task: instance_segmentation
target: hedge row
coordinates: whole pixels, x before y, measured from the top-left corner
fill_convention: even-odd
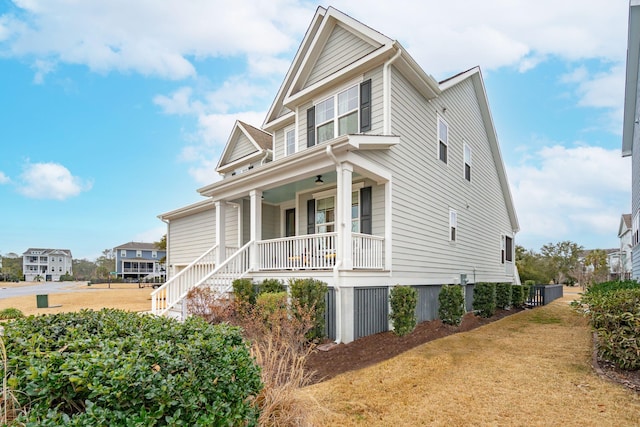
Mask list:
[[[522,285],[515,285],[507,283],[490,283],[480,282],[475,285],[472,305],[475,312],[482,317],[492,317],[495,313],[496,309],[509,309],[510,307],[519,308],[524,307],[529,295],[529,286]]]
[[[583,295],[579,304],[585,304],[589,309],[584,311],[589,315],[591,327],[596,331],[598,338],[598,348],[599,356],[614,363],[619,368],[631,370],[640,370],[640,284],[634,281],[623,281],[619,282],[606,282],[591,286]]]
[[[262,387],[259,370],[249,353],[238,328],[222,325],[211,326],[198,317],[191,317],[182,323],[166,318],[109,309],[86,311],[22,318],[4,324],[4,340],[8,357],[6,371],[8,385],[21,411],[16,421],[20,425],[47,426],[215,425],[255,425],[258,411],[253,402]]]

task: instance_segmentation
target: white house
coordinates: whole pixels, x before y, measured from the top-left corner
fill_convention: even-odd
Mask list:
[[[629,8],[628,40],[623,124],[622,153],[623,157],[632,156],[632,165],[631,236],[632,278],[640,281],[640,159],[640,145],[638,127],[640,123],[640,115],[638,99],[640,93],[639,89],[640,53],[640,0],[631,0]]]
[[[177,307],[190,287],[205,283],[227,292],[233,279],[246,276],[256,281],[272,278],[314,277],[329,284],[328,334],[337,341],[347,342],[388,328],[388,288],[398,284],[415,286],[419,292],[418,320],[433,319],[441,284],[517,281],[514,254],[514,238],[519,227],[480,70],[475,67],[440,82],[428,75],[399,43],[335,9],[319,7],[260,130],[241,122],[235,123],[216,170],[223,178],[197,190],[204,198],[201,202],[159,215],[168,225],[167,254],[170,280],[152,295],[152,310],[160,314]]]
[[[632,278],[632,258],[631,254],[632,232],[632,219],[631,214],[622,214],[618,232],[618,236],[620,243],[617,259],[617,263],[613,262],[609,264],[612,271],[612,276],[618,277],[624,280]]]
[[[53,249],[29,248],[23,255],[23,273],[25,277],[25,281],[59,281],[62,275],[73,275],[72,264],[72,255],[70,250],[66,249]]]

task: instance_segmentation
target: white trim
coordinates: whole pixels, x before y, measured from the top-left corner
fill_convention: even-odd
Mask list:
[[[462,175],[464,180],[468,182],[471,182],[472,178],[472,173],[473,169],[472,164],[473,152],[472,148],[468,143],[463,140],[463,154]],[[468,148],[469,156],[469,162],[468,162],[470,170],[469,178],[467,181],[466,174],[466,164],[467,166],[466,155],[467,150]]]
[[[312,198],[316,199],[329,197],[332,196],[336,196],[337,192],[337,188],[333,188],[331,189],[314,193],[312,193]],[[356,182],[352,184],[351,188],[352,188],[351,192],[357,191],[362,188],[364,187],[364,181],[360,181],[362,182]]]
[[[284,148],[283,146],[284,157],[294,154],[298,151],[298,144],[297,129],[295,124],[284,128]],[[293,131],[293,152],[288,152],[288,145],[287,134]]]
[[[449,227],[448,232],[449,242],[454,243],[458,241],[458,230],[457,211],[454,209],[450,207],[449,210]],[[452,228],[454,231],[454,235],[452,239],[452,232],[451,234]]]
[[[448,166],[449,162],[450,152],[449,154],[450,127],[447,121],[438,113],[436,115],[437,119],[436,120],[436,136],[437,134],[436,143],[436,159]],[[440,130],[440,121],[446,126],[446,141],[443,141],[446,148],[446,159],[444,162],[441,158],[440,153],[440,145],[441,141]]]

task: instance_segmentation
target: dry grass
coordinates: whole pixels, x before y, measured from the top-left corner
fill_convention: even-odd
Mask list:
[[[585,320],[569,308],[568,303],[575,296],[569,295],[545,307],[519,313],[475,330],[431,342],[373,367],[341,375],[329,381],[304,388],[300,394],[315,404],[311,425],[428,426],[521,426],[637,426],[640,421],[640,395],[597,376],[591,366],[591,334]]]
[[[69,293],[54,293],[48,294],[49,308],[36,308],[36,295],[31,295],[4,299],[0,299],[0,309],[12,307],[20,310],[26,315],[48,314],[75,311],[82,309],[88,309],[99,310],[103,308],[116,308],[138,312],[151,310],[151,302],[150,295],[153,289],[149,288],[138,288],[138,284],[110,284],[110,290],[107,283],[88,286],[82,282],[69,282]],[[38,294],[47,294],[46,285],[42,284],[42,291]],[[3,283],[2,287],[9,287]],[[25,286],[21,283],[16,285]]]

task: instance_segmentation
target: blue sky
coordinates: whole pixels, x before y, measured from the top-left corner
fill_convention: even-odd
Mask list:
[[[297,0],[249,1],[129,1],[0,0],[0,254],[24,252],[29,247],[66,248],[77,258],[95,259],[104,250],[132,240],[154,242],[166,231],[157,215],[199,200],[196,189],[218,179],[214,169],[236,118],[260,127],[318,4]],[[521,227],[516,243],[537,251],[544,243],[570,240],[589,248],[616,248],[620,214],[630,212],[631,161],[620,156],[628,3],[624,1],[567,0],[455,2],[398,0],[368,2],[366,10],[356,1],[335,1],[331,5],[401,43],[427,72],[440,80],[477,65],[481,67]]]

